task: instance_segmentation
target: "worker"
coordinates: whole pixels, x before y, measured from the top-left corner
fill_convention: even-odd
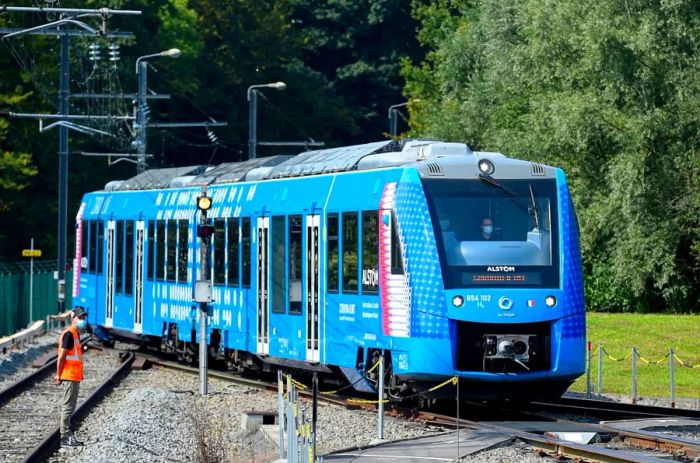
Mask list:
[[[80,384],[83,378],[83,351],[80,341],[80,331],[87,330],[87,311],[82,307],[76,306],[71,313],[71,324],[62,333],[59,339],[58,348],[57,371],[53,382],[58,385],[62,385],[64,389],[60,425],[61,447],[76,447],[84,445],[77,438],[75,434],[71,429],[71,417],[76,407]]]

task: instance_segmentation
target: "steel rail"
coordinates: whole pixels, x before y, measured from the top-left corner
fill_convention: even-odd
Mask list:
[[[71,417],[73,423],[78,423],[88,414],[90,410],[101,398],[105,396],[111,386],[116,385],[119,381],[127,372],[136,357],[132,354],[127,353],[125,358],[117,370],[108,378],[104,381],[79,405]],[[60,430],[58,427],[50,434],[38,445],[24,456],[22,463],[36,463],[45,461],[47,455],[60,445]]]
[[[6,403],[12,398],[17,396],[34,385],[40,379],[55,368],[55,362],[57,358],[57,353],[46,358],[45,365],[40,368],[29,375],[19,380],[0,391],[0,407]],[[81,338],[81,343],[85,344],[89,336],[84,334]]]
[[[700,410],[643,405],[617,402],[610,402],[592,399],[584,399],[563,397],[559,399],[544,401],[535,401],[531,403],[539,408],[545,407],[565,409],[567,408],[576,413],[583,411],[596,412],[613,412],[619,414],[622,412],[631,416],[650,417],[667,417],[671,416],[700,419]]]
[[[660,463],[669,461],[659,458],[635,454],[622,450],[614,450],[588,445],[569,442],[528,432],[502,425],[470,420],[459,419],[459,428],[466,427],[484,429],[508,435],[519,439],[536,448],[561,456],[587,461],[591,461],[607,463]],[[417,415],[419,416],[425,413],[425,418],[436,423],[447,425],[451,422],[456,426],[457,419],[448,415],[439,415],[429,412],[422,412]],[[606,432],[613,432],[620,435],[620,430],[606,430]],[[596,425],[590,425],[593,429]]]
[[[19,395],[45,376],[50,372],[55,370],[55,362],[57,354],[48,359],[44,366],[27,376],[12,384],[1,391],[0,392],[0,406],[2,406],[11,399]]]

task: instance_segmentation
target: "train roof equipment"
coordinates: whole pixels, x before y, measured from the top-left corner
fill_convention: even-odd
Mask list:
[[[418,163],[423,163],[429,174],[443,175],[443,169],[435,160],[467,156],[490,157],[505,157],[499,153],[472,151],[466,144],[412,139],[399,142],[392,140],[342,147],[309,151],[294,155],[279,155],[250,159],[245,161],[225,163],[211,167],[201,165],[175,168],[151,169],[127,180],[109,182],[104,190],[114,191],[175,188],[190,186],[235,183],[240,182],[308,176],[357,170],[369,170]]]

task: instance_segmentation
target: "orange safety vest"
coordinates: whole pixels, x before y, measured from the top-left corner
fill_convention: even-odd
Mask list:
[[[64,367],[61,373],[60,378],[61,380],[80,381],[83,379],[83,361],[82,359],[83,353],[78,331],[75,327],[70,326],[62,333],[59,339],[59,351],[61,347],[61,342],[63,335],[69,332],[73,335],[74,343],[73,349],[69,350],[65,359]]]

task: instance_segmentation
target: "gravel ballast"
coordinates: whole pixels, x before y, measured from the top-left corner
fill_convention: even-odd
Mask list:
[[[4,354],[0,354],[0,390],[1,390],[34,371],[31,365],[35,359],[57,347],[59,332],[54,333],[48,333],[34,339],[34,343],[27,344],[20,349],[16,349],[10,350]]]
[[[241,462],[259,462],[276,460],[278,453],[276,445],[261,431],[247,432],[241,429],[241,414],[253,410],[271,412],[277,411],[277,397],[274,393],[237,385],[214,379],[209,380],[209,396],[202,398],[199,394],[198,376],[159,368],[144,371],[136,371],[122,381],[113,393],[93,410],[77,430],[78,437],[86,443],[85,447],[73,449],[62,449],[49,459],[52,463],[114,461],[180,462],[198,460],[205,442],[218,461]],[[322,453],[360,445],[367,445],[376,438],[376,414],[361,410],[347,410],[336,405],[319,404],[317,452]],[[410,423],[387,417],[385,421],[385,438],[392,440],[424,435],[432,430],[416,423]]]

